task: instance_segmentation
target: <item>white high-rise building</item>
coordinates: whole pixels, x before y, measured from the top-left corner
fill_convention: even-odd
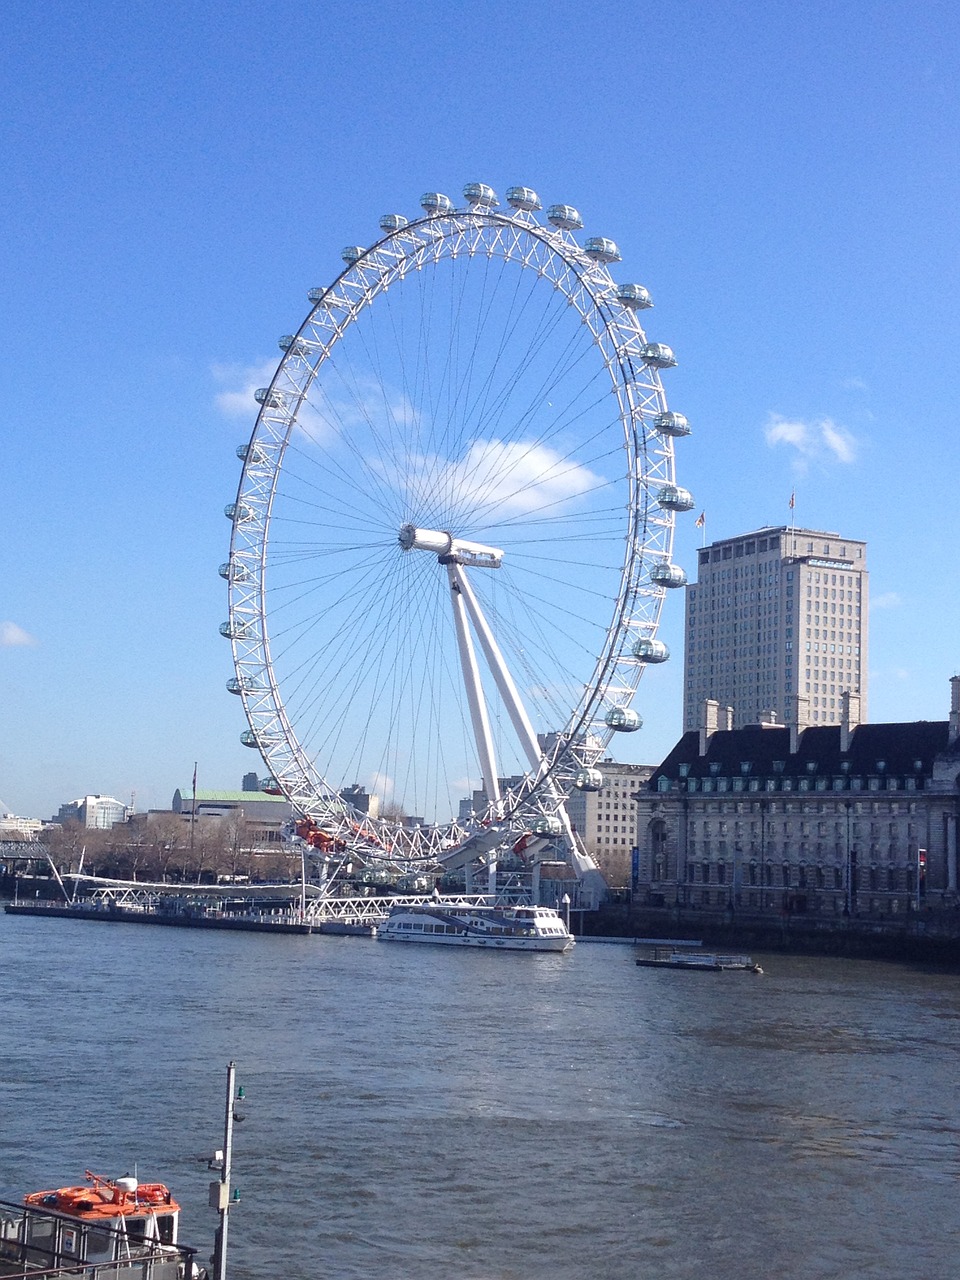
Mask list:
[[[687,587],[684,668],[684,731],[700,728],[706,699],[732,709],[732,728],[776,720],[809,724],[839,724],[842,693],[850,693],[855,722],[867,720],[868,580],[865,543],[841,537],[835,533],[780,526],[718,541],[698,550],[698,582]]]

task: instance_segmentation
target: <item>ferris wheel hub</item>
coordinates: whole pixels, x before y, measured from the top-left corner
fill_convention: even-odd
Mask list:
[[[500,568],[504,553],[502,549],[454,537],[450,532],[430,530],[419,528],[407,522],[400,529],[398,541],[404,551],[418,549],[433,552],[444,563],[456,563],[475,567]]]

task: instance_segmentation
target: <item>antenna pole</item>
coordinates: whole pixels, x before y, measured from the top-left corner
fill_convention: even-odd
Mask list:
[[[220,1221],[217,1233],[214,1262],[215,1266],[215,1280],[226,1280],[226,1266],[228,1231],[228,1218],[231,1192],[230,1187],[234,1113],[235,1062],[231,1061],[227,1067],[227,1079],[223,1154],[220,1181],[211,1185],[211,1203],[216,1198],[214,1207],[218,1208]]]

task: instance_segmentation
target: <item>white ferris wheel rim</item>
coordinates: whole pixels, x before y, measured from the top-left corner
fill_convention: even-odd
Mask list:
[[[672,439],[652,425],[667,409],[657,367],[643,358],[648,343],[634,307],[621,300],[605,261],[580,247],[569,228],[542,225],[531,210],[515,207],[508,212],[473,202],[462,208],[430,210],[426,216],[391,228],[367,250],[344,251],[355,256],[327,289],[311,291],[312,308],[295,335],[291,335],[263,401],[245,456],[233,512],[228,579],[230,612],[228,625],[236,672],[233,691],[240,693],[250,727],[245,739],[258,747],[272,777],[300,813],[352,822],[356,817],[340,798],[344,780],[325,776],[304,744],[286,702],[271,647],[271,609],[267,586],[275,499],[292,439],[319,376],[358,321],[378,299],[413,275],[458,259],[496,259],[520,268],[553,289],[578,317],[606,374],[622,436],[626,493],[622,555],[615,601],[593,667],[536,776],[517,791],[511,803],[520,820],[556,808],[556,785],[545,788],[548,777],[566,794],[578,770],[595,762],[614,734],[605,717],[614,708],[629,708],[645,665],[631,651],[637,639],[654,640],[666,588],[649,576],[652,566],[670,564],[675,512],[657,499],[675,484]],[[457,820],[436,822],[412,841],[399,824],[363,824],[386,844],[398,839],[412,854],[449,844]]]

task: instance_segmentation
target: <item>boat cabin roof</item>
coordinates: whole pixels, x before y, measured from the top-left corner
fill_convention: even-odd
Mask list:
[[[180,1207],[164,1183],[139,1183],[133,1178],[110,1180],[86,1170],[86,1177],[91,1185],[70,1186],[47,1191],[34,1192],[24,1197],[24,1204],[84,1220],[101,1221],[130,1217],[144,1217],[151,1214],[164,1214],[179,1213]]]

